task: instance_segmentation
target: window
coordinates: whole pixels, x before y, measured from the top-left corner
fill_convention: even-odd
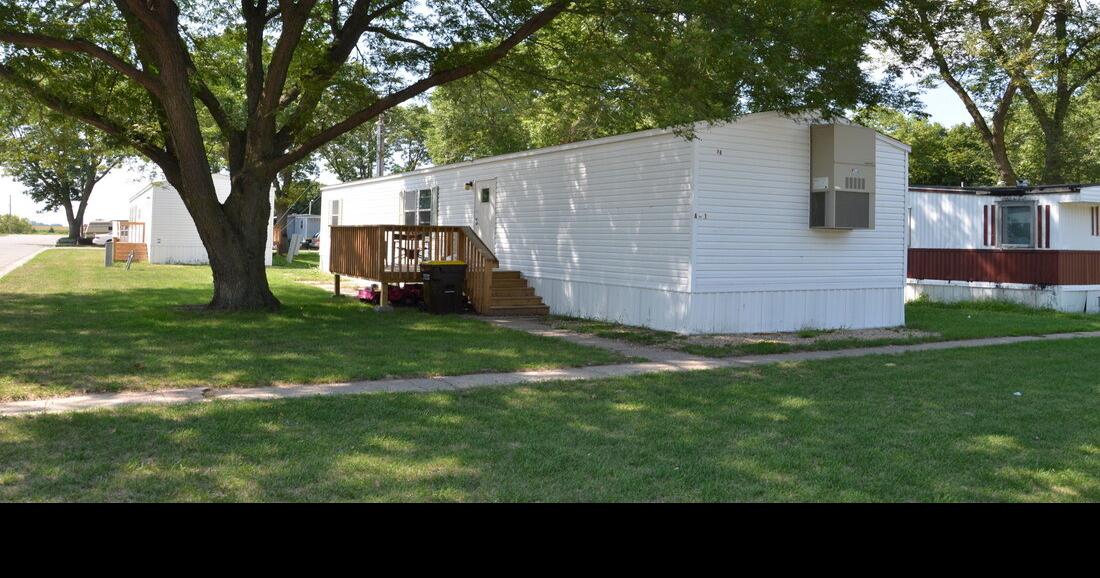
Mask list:
[[[336,199],[331,201],[331,225],[335,226],[339,226],[341,223],[341,208],[342,204],[341,200]]]
[[[1033,204],[1027,203],[1016,203],[1014,204],[1001,204],[999,208],[1000,218],[1000,246],[1007,247],[1034,247],[1035,219],[1035,209]]]
[[[490,202],[490,188],[485,187],[480,189],[480,202],[485,203]]]
[[[432,225],[433,201],[433,189],[419,189],[421,190],[406,191],[403,193],[404,197],[403,203],[404,221],[405,225]]]

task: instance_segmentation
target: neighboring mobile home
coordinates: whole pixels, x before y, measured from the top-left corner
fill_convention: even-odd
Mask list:
[[[320,215],[302,214],[289,214],[286,218],[283,234],[290,239],[295,235],[300,235],[302,240],[307,240],[320,233]]]
[[[1100,312],[1100,185],[1049,185],[1045,186],[987,187],[936,187],[916,186],[910,187],[910,246],[906,297],[911,300],[924,296],[933,300],[950,301],[988,299],[1010,300],[1032,306],[1077,312]]]
[[[177,191],[166,182],[153,182],[131,197],[129,203],[129,222],[120,222],[116,231],[115,257],[125,259],[128,251],[134,250],[139,259],[145,253],[149,262],[156,263],[200,264],[208,262],[208,255],[193,221]],[[219,201],[224,202],[231,190],[229,175],[213,174],[213,180]],[[274,200],[274,190],[271,195],[272,215],[268,216],[268,247],[272,245]],[[271,252],[266,252],[266,265],[271,266]]]
[[[360,227],[359,245],[372,245],[377,254],[347,256],[356,225],[461,226],[483,243],[501,269],[520,273],[554,314],[606,320],[685,333],[787,331],[808,328],[858,328],[896,326],[904,323],[905,243],[905,199],[909,147],[869,129],[846,124],[813,126],[812,121],[759,112],[727,124],[696,124],[692,140],[673,130],[650,130],[324,187],[322,197],[321,265],[330,272],[392,271],[409,255],[423,252],[391,249],[404,238],[424,236],[412,227]],[[480,308],[485,313],[533,312],[521,306],[512,272],[490,277],[502,281]],[[364,258],[374,269],[355,267]]]

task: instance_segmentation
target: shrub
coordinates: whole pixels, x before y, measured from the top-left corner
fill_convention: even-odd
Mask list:
[[[33,227],[28,219],[12,215],[0,215],[0,234],[27,234],[33,232]]]

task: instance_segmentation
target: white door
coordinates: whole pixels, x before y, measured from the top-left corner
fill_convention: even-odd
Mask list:
[[[495,251],[496,207],[496,179],[490,180],[476,182],[474,187],[476,212],[475,217],[474,229],[485,244],[491,250]]]

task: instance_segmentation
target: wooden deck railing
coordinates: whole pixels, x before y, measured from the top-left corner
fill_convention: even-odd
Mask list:
[[[421,264],[428,261],[457,260],[465,262],[467,266],[464,291],[476,311],[483,313],[489,310],[492,294],[492,271],[500,265],[493,253],[469,227],[451,226],[368,225],[364,226],[332,226],[330,238],[330,273],[378,281],[384,284],[404,282],[419,282]]]
[[[132,221],[115,221],[114,237],[116,241],[126,243],[145,243],[145,223]]]

